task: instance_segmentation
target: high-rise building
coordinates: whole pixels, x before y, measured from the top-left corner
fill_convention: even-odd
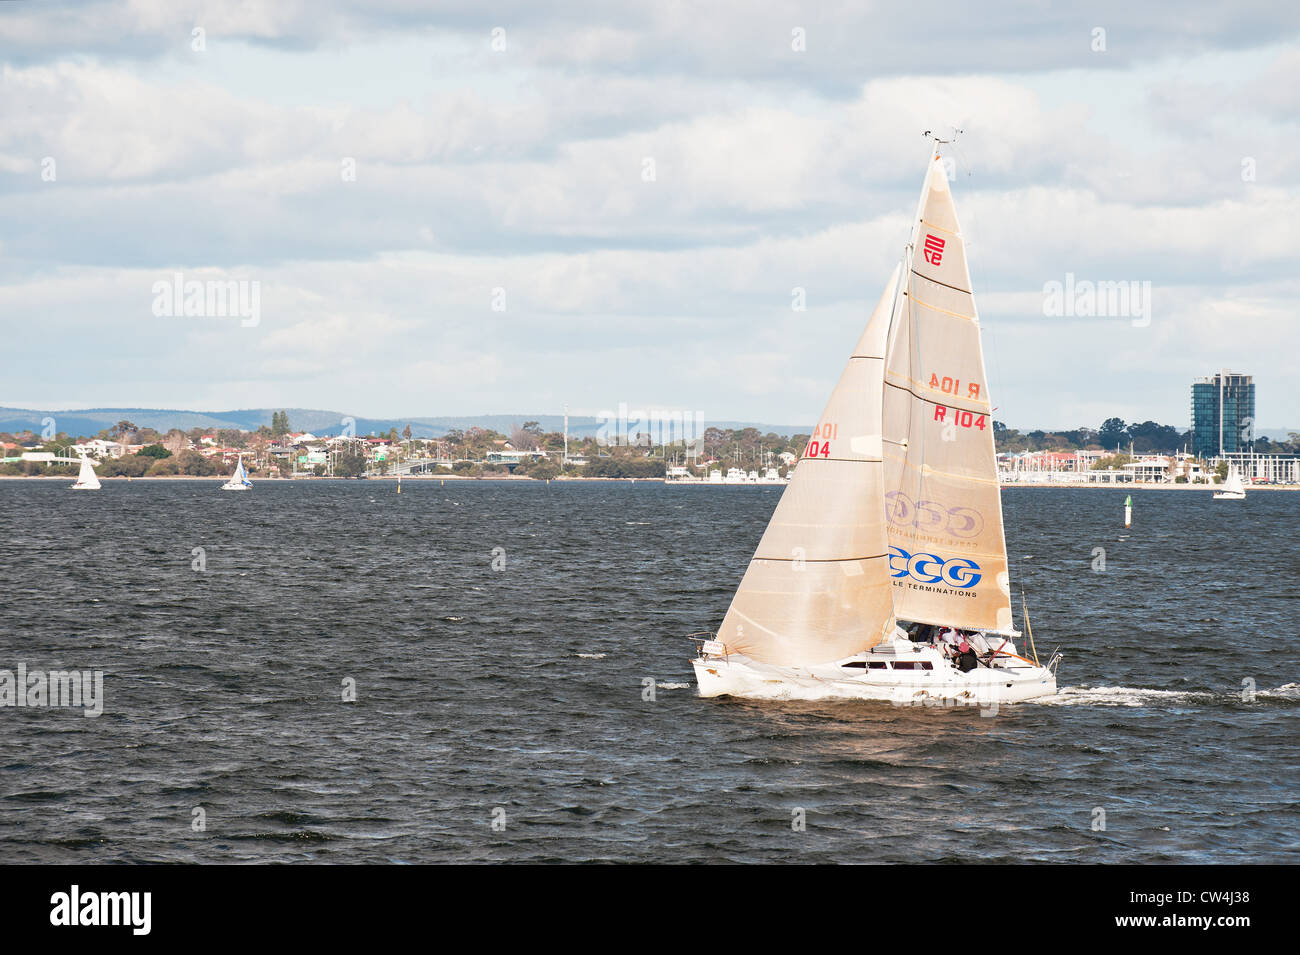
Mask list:
[[[1253,376],[1237,374],[1225,370],[1212,376],[1195,380],[1192,386],[1191,421],[1193,453],[1206,458],[1248,450],[1254,439],[1255,401]]]

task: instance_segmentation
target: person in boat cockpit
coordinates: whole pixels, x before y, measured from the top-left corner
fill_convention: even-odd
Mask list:
[[[915,643],[929,643],[933,642],[934,634],[936,628],[926,624],[916,623],[909,626],[909,639]]]
[[[979,665],[978,659],[975,652],[967,639],[963,634],[956,648],[955,664],[960,671],[964,673],[976,669]]]

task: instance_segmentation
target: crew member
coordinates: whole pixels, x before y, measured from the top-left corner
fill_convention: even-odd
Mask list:
[[[956,666],[963,672],[968,672],[978,667],[979,663],[975,652],[965,637],[963,636],[957,646],[957,654],[955,660]]]

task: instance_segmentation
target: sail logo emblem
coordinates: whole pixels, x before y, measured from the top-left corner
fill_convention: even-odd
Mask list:
[[[885,495],[887,517],[894,526],[901,528],[916,528],[923,533],[945,533],[952,537],[970,539],[978,537],[984,527],[984,520],[980,512],[970,507],[960,505],[948,506],[936,501],[922,500],[914,501],[901,491],[891,491]]]
[[[923,253],[926,262],[937,267],[941,264],[942,257],[946,241],[931,234],[927,234],[925,238]]]
[[[934,554],[922,553],[913,554],[896,546],[890,546],[889,567],[893,578],[909,577],[914,580],[928,584],[944,583],[954,588],[962,589],[974,587],[982,578],[979,565],[968,558],[950,558],[946,560]]]

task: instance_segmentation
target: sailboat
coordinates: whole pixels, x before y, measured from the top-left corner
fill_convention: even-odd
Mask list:
[[[89,455],[82,455],[77,480],[69,489],[84,490],[95,490],[100,489],[101,485]]]
[[[240,454],[236,468],[227,482],[220,489],[230,491],[243,491],[251,489],[252,486],[242,462],[242,454]]]
[[[926,176],[910,240],[840,377],[716,634],[693,635],[699,653],[692,661],[701,697],[860,698],[921,705],[1010,703],[1055,694],[1058,653],[1045,664],[1017,652],[993,434],[992,411],[964,246],[945,169],[935,148]]]
[[[1246,491],[1239,471],[1235,467],[1231,467],[1222,490],[1214,493],[1213,498],[1217,500],[1240,500],[1246,498]]]

